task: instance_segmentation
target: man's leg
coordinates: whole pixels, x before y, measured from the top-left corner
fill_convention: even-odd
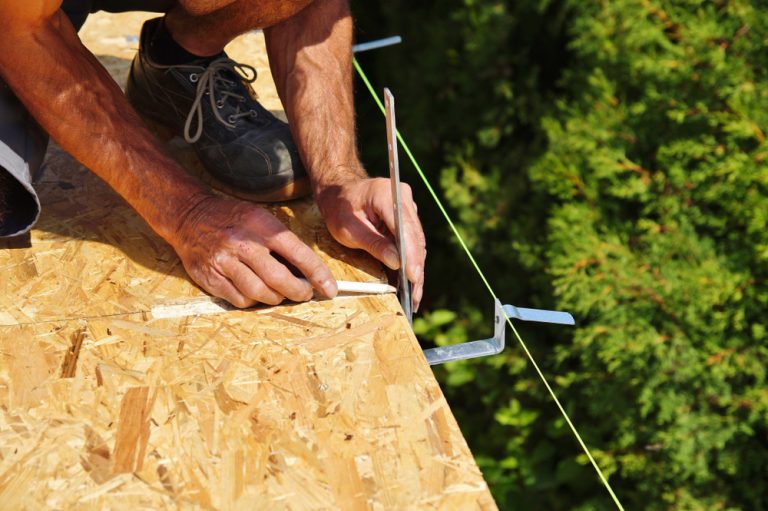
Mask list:
[[[40,167],[46,150],[48,138],[46,133],[40,128],[4,82],[0,79],[0,237],[20,235],[28,231],[38,218],[40,210],[40,203],[32,185],[33,178]]]
[[[142,11],[164,13],[168,11],[176,4],[176,0],[89,0],[93,5],[90,12],[103,11],[116,13],[136,11]]]
[[[255,2],[248,0],[222,0],[218,2],[210,1],[182,1],[166,15],[167,26],[176,41],[189,52],[202,56],[209,56],[217,54],[234,38],[250,30],[265,28],[281,22],[293,16],[310,4],[312,0],[273,1]]]
[[[24,107],[1,78],[0,81],[0,238],[25,234],[36,221],[40,212],[40,202],[32,185],[43,161],[48,143],[48,136]],[[92,0],[66,0],[61,7],[77,30],[81,27],[92,7]]]

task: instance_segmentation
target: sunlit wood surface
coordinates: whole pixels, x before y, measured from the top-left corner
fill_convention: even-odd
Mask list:
[[[5,509],[495,509],[495,504],[394,295],[342,298],[243,311],[233,310],[210,298],[188,280],[175,254],[111,190],[55,146],[51,147],[40,187],[44,213],[26,248],[0,248],[0,506]],[[383,281],[380,265],[361,253],[344,249],[331,239],[313,202],[305,200],[269,209],[324,257],[338,279]],[[123,80],[144,15],[98,15],[90,19],[81,35],[119,81]],[[259,67],[258,93],[269,109],[279,109],[259,34],[248,34],[229,49],[234,57]],[[177,141],[169,149],[186,158]]]

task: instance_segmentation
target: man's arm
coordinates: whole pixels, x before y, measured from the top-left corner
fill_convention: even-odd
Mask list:
[[[366,250],[393,269],[400,265],[393,241],[394,219],[389,179],[369,179],[357,156],[352,82],[352,21],[347,0],[316,0],[296,16],[265,30],[270,66],[296,142],[312,180],[315,197],[331,232],[338,241],[347,246]],[[403,184],[403,195],[408,277],[414,283],[413,298],[417,308],[422,295],[424,278],[425,240],[409,187]]]
[[[336,294],[335,280],[317,255],[271,215],[249,203],[217,197],[165,154],[131,107],[107,72],[81,43],[73,27],[59,9],[60,0],[27,0],[23,2],[0,0],[0,74],[38,121],[62,147],[107,182],[142,216],[153,229],[174,247],[191,277],[206,290],[243,308],[256,302],[279,303],[285,297],[296,301],[310,299],[312,287],[296,277],[269,252],[275,252],[300,269],[314,286],[330,297]]]

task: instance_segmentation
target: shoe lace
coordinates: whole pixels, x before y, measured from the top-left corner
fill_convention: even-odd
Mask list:
[[[202,104],[203,98],[207,93],[214,116],[217,121],[228,128],[234,128],[237,120],[244,117],[257,117],[258,111],[251,109],[241,112],[239,104],[246,100],[245,96],[233,90],[236,84],[235,79],[240,79],[249,84],[255,82],[257,75],[256,69],[252,66],[237,62],[227,57],[221,57],[209,63],[204,72],[198,75],[196,94],[185,122],[184,133],[184,138],[187,143],[194,143],[200,139],[203,129],[203,111]],[[238,105],[235,113],[230,115],[225,119],[219,112],[220,106],[230,98],[235,99]],[[194,135],[190,134],[193,122],[196,126]]]

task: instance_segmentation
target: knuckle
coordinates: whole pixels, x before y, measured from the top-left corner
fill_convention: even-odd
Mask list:
[[[238,308],[244,309],[253,306],[256,302],[247,298],[243,296],[236,296],[229,298],[223,297],[233,305]]]
[[[419,250],[425,252],[426,250],[426,239],[425,235],[421,229],[415,229],[415,244]]]
[[[331,273],[327,266],[321,260],[318,264],[314,265],[310,270],[310,279],[314,281],[320,281],[332,277]]]
[[[229,258],[229,252],[222,250],[217,250],[210,256],[210,265],[217,269],[222,269],[226,262]]]
[[[295,250],[297,245],[302,245],[298,237],[290,231],[286,229],[281,229],[269,235],[268,240],[268,244],[271,248],[278,247],[284,247],[292,249],[290,250]]]
[[[266,288],[263,283],[256,279],[250,279],[247,281],[241,282],[239,286],[241,292],[248,297],[259,302],[263,302],[262,298],[266,295]]]
[[[292,255],[294,259],[298,264],[306,267],[307,266],[313,265],[318,257],[313,250],[304,244],[300,244],[293,248]]]
[[[325,268],[319,268],[314,270],[313,270],[309,276],[309,279],[313,284],[322,286],[326,285],[328,281],[335,280],[331,272]],[[313,294],[313,289],[311,285],[307,290],[309,295],[308,298],[310,298]]]
[[[193,279],[197,283],[206,290],[220,297],[225,298],[220,290],[222,287],[221,277],[209,266],[204,266],[193,269],[188,269],[188,273]]]
[[[372,238],[369,243],[369,249],[374,253],[383,253],[385,249],[389,246],[389,242],[383,238]]]
[[[259,302],[269,305],[279,305],[285,298],[276,293],[264,292],[258,299]]]
[[[352,229],[347,225],[342,225],[341,227],[329,226],[329,230],[334,238],[343,245],[352,248],[361,248],[359,242]]]
[[[416,254],[417,253],[421,255],[426,252],[426,241],[423,235],[421,235],[417,232],[412,232],[407,235],[407,242],[408,252]]]
[[[306,287],[302,286],[294,290],[288,295],[287,293],[286,297],[293,301],[300,302],[306,301],[312,298],[313,294],[311,288],[307,289]]]
[[[234,246],[234,252],[239,256],[248,257],[254,255],[255,249],[254,245],[244,240],[238,240]]]
[[[270,285],[278,292],[285,296],[288,300],[296,300],[302,296],[304,289],[301,288],[293,277],[288,277],[280,280],[271,281]]]
[[[274,291],[264,283],[262,279],[254,279],[248,283],[247,295],[256,302],[271,305],[279,305],[285,298]]]
[[[247,308],[252,306],[254,302],[241,294],[233,291],[231,287],[226,284],[223,278],[211,275],[207,275],[203,286],[207,291],[216,296],[225,300],[237,308]]]

